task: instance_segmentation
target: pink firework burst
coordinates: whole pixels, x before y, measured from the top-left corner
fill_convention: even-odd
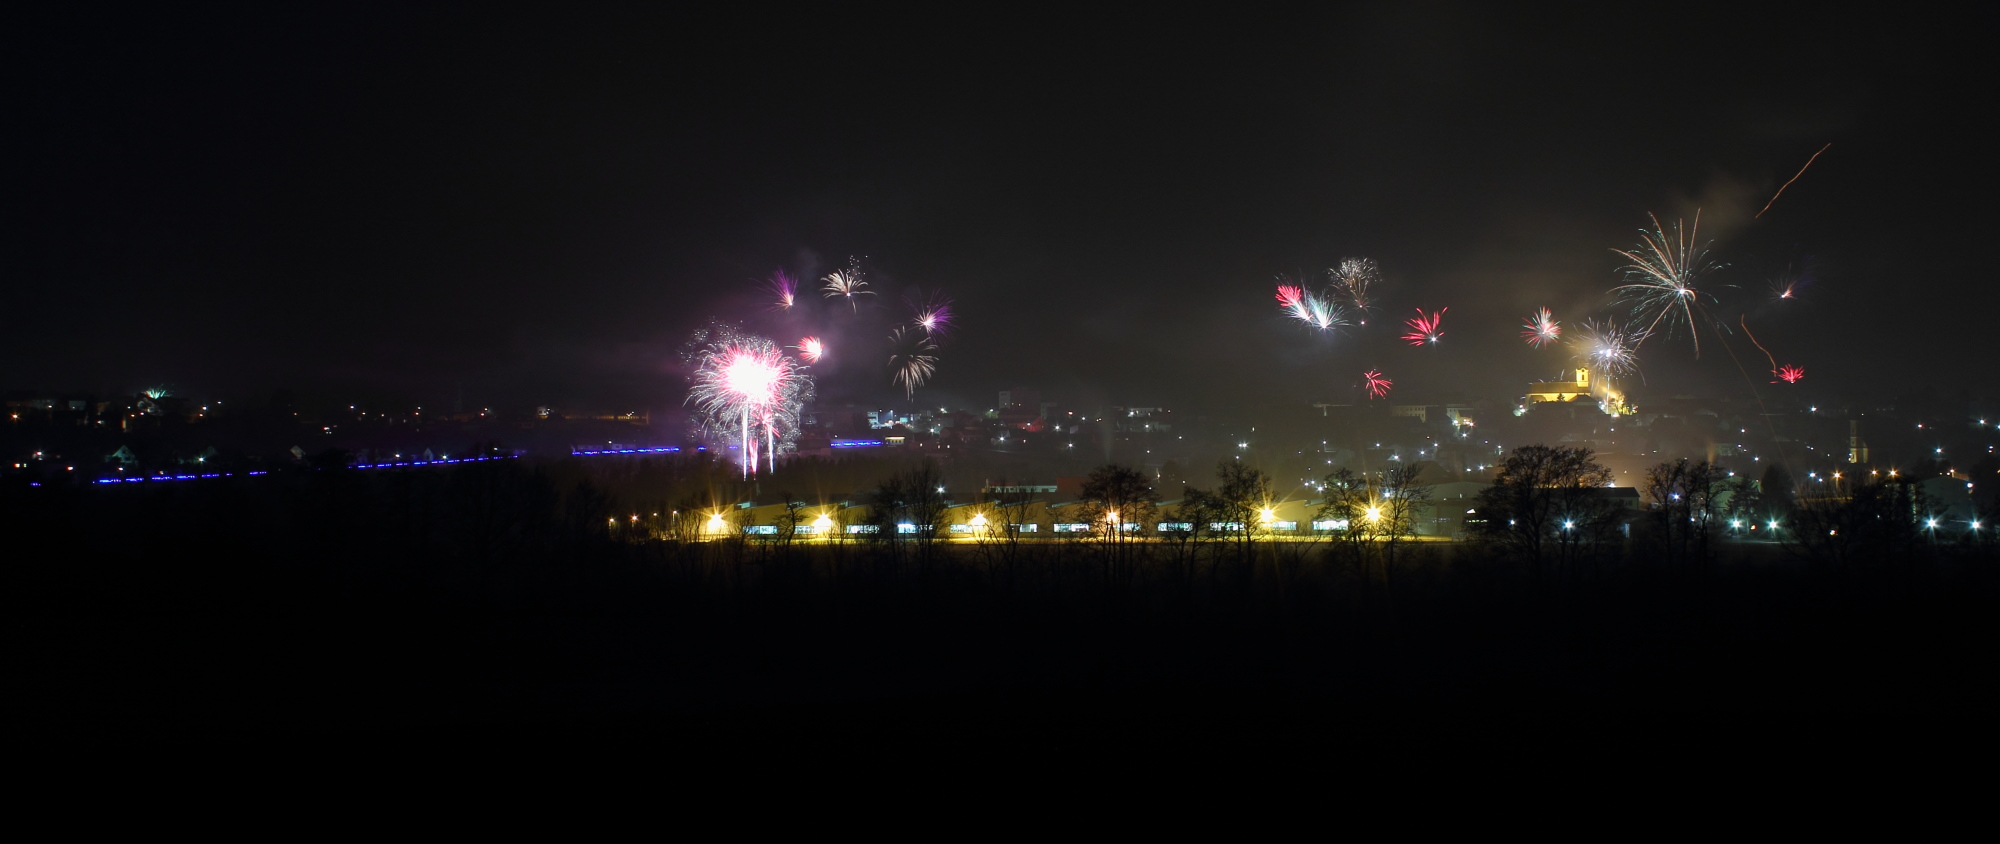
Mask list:
[[[1393,385],[1393,381],[1383,376],[1382,372],[1375,370],[1369,370],[1364,373],[1365,388],[1371,399],[1378,399],[1386,397]]]
[[[1789,384],[1794,384],[1804,377],[1804,368],[1792,365],[1786,365],[1779,368],[1774,374],[1781,380]]]
[[[816,363],[824,356],[824,347],[822,342],[818,337],[808,336],[801,339],[796,347],[800,353],[801,357],[809,363]]]
[[[1304,293],[1301,287],[1290,285],[1280,285],[1277,287],[1276,298],[1282,308],[1292,313],[1296,317],[1305,318],[1300,314],[1304,314]]]
[[[1330,298],[1307,291],[1303,286],[1281,283],[1277,288],[1276,299],[1289,316],[1318,329],[1327,330],[1342,327],[1347,323],[1339,308]],[[1284,276],[1280,276],[1280,281],[1288,281]]]
[[[1426,315],[1422,308],[1417,308],[1418,317],[1405,321],[1411,330],[1402,335],[1402,339],[1408,341],[1410,345],[1419,347],[1437,343],[1441,337],[1442,333],[1439,327],[1443,315],[1447,312],[1449,308],[1443,308],[1432,314]]]
[[[1552,312],[1547,308],[1541,308],[1524,322],[1523,338],[1530,346],[1538,348],[1559,341],[1561,334],[1559,322],[1552,317]]]
[[[771,277],[767,280],[767,284],[776,299],[774,309],[781,310],[787,310],[794,306],[797,281],[781,269],[774,272]]]
[[[928,296],[920,294],[911,298],[910,303],[913,312],[912,325],[923,330],[928,336],[941,336],[949,332],[954,320],[951,298],[940,294],[934,293]]]

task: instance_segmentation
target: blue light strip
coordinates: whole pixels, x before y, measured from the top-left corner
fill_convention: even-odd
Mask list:
[[[506,456],[446,459],[426,461],[410,461],[369,464],[357,464],[348,468],[360,470],[409,467],[434,466],[511,459],[516,459],[517,455]],[[239,473],[216,473],[161,475],[117,478],[105,478],[94,480],[93,484],[113,484],[204,479],[235,476]],[[271,474],[267,469],[240,473],[245,476],[261,476]]]
[[[880,446],[884,445],[884,441],[880,440],[851,440],[847,441],[836,441],[829,443],[832,448],[847,448]]]
[[[648,448],[622,449],[612,449],[583,451],[575,450],[571,451],[571,456],[591,456],[621,454],[679,453],[683,450],[679,447],[652,447]]]
[[[441,459],[426,461],[412,461],[392,462],[373,464],[357,464],[349,468],[365,470],[371,469],[445,465],[508,459],[516,459],[514,455],[507,456],[445,459]]]

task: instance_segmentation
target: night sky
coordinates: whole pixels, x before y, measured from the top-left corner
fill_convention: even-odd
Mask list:
[[[880,366],[903,295],[917,287],[952,295],[961,318],[919,403],[988,405],[994,390],[1038,386],[1052,400],[1203,407],[1355,400],[1363,369],[1386,371],[1403,401],[1511,397],[1562,367],[1563,354],[1522,344],[1521,319],[1546,305],[1566,324],[1615,313],[1606,295],[1648,215],[1701,217],[1718,268],[1702,283],[1806,381],[1771,387],[1764,357],[1741,338],[1655,337],[1642,350],[1647,390],[1714,395],[1757,389],[1886,398],[1919,388],[1993,396],[1992,161],[1985,147],[1992,73],[1967,21],[1667,7],[1584,12],[1407,3],[1296,15],[1018,14],[802,17],[770,7],[731,17],[664,7],[640,14],[283,6],[208,13],[97,7],[13,18],[8,25],[2,388],[128,391],[161,382],[198,395],[280,388],[438,403],[675,407],[686,389],[674,352],[706,317],[737,319],[788,343],[808,332],[829,338],[839,362],[822,372],[822,399],[901,400]],[[1275,273],[1317,273],[1348,256],[1374,257],[1384,269],[1383,308],[1367,329],[1328,339],[1285,320],[1272,297]],[[814,280],[853,256],[866,256],[877,308],[857,316],[802,292],[800,309],[776,316],[755,280],[780,267]],[[1448,305],[1443,344],[1410,350],[1393,336],[1403,317]],[[1801,300],[1772,303],[1767,285],[1788,267],[1811,269]],[[1751,218],[1814,152],[1833,145],[1763,216]]]

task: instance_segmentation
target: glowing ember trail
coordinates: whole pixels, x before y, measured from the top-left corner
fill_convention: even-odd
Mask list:
[[[1552,312],[1547,308],[1541,308],[1526,320],[1522,336],[1530,346],[1538,348],[1557,342],[1561,336],[1560,323],[1552,317]]]
[[[1438,343],[1442,333],[1439,327],[1442,317],[1449,308],[1444,308],[1427,316],[1422,309],[1417,308],[1418,317],[1405,321],[1411,330],[1401,336],[1412,346],[1420,347],[1429,344]]]
[[[1812,164],[1820,155],[1830,148],[1830,143],[1812,155],[1803,167],[1789,180],[1781,186],[1764,208],[1754,215],[1753,219],[1760,218],[1771,206],[1789,185],[1796,181]]]
[[[1364,373],[1365,388],[1371,399],[1378,399],[1386,397],[1393,385],[1393,381],[1385,377],[1380,371],[1370,370]]]

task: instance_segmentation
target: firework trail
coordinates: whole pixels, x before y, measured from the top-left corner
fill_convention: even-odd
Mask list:
[[[942,336],[949,332],[954,320],[951,299],[941,294],[936,293],[926,296],[919,292],[908,300],[913,312],[912,327],[920,328],[929,336]]]
[[[1766,355],[1771,368],[1772,375],[1777,379],[1770,383],[1777,383],[1780,379],[1786,383],[1795,383],[1804,376],[1804,368],[1790,365],[1781,366],[1776,364],[1774,356],[1757,340],[1752,332],[1747,328],[1747,316],[1739,318],[1739,324],[1746,336],[1752,341],[1753,345]]]
[[[813,390],[810,377],[770,339],[743,333],[735,327],[717,324],[696,332],[688,358],[694,366],[688,401],[694,404],[706,430],[718,434],[737,422],[745,478],[754,469],[756,445],[752,435],[752,419],[759,421],[769,441],[774,441],[778,424],[790,425],[793,431],[802,403],[810,400]]]
[[[1337,267],[1328,270],[1330,280],[1337,297],[1345,301],[1346,305],[1356,312],[1360,324],[1365,325],[1367,315],[1374,310],[1374,301],[1369,288],[1380,280],[1380,269],[1372,258],[1351,258],[1342,260]]]
[[[851,257],[848,269],[843,271],[835,271],[821,280],[825,283],[822,288],[824,298],[844,298],[852,309],[859,309],[855,297],[863,295],[873,295],[872,291],[865,290],[867,283],[862,272],[859,259]]]
[[[1648,335],[1644,332],[1635,332],[1629,329],[1620,329],[1612,320],[1600,325],[1587,319],[1578,330],[1574,346],[1576,356],[1583,361],[1587,369],[1609,378],[1624,377],[1638,369],[1637,347]]]
[[[1276,297],[1282,308],[1293,318],[1322,330],[1329,330],[1344,326],[1348,323],[1338,307],[1329,297],[1306,292],[1301,285],[1281,283],[1277,289]],[[1282,275],[1278,278],[1282,282],[1290,282],[1288,278]]]
[[[1767,360],[1770,364],[1772,373],[1778,372],[1778,366],[1775,362],[1774,356],[1756,339],[1754,335],[1747,327],[1747,315],[1739,317],[1739,324],[1745,334],[1759,350],[1767,355]]]
[[[1371,399],[1378,399],[1386,397],[1393,385],[1393,381],[1383,376],[1382,372],[1375,370],[1370,370],[1365,372],[1363,376],[1367,393]]]
[[[775,310],[789,310],[794,305],[797,280],[781,269],[774,272],[766,283],[776,298]]]
[[[1422,309],[1417,308],[1418,317],[1404,321],[1412,329],[1401,336],[1407,341],[1412,346],[1418,347],[1439,342],[1442,333],[1439,327],[1442,317],[1449,308],[1443,308],[1427,317]]]
[[[1670,334],[1675,323],[1685,324],[1694,340],[1696,356],[1700,354],[1699,339],[1696,333],[1695,311],[1701,306],[1699,294],[1693,285],[1699,275],[1711,268],[1706,259],[1706,248],[1698,243],[1699,210],[1694,225],[1685,229],[1677,219],[1675,235],[1670,239],[1654,215],[1652,232],[1642,231],[1642,241],[1636,251],[1610,250],[1633,262],[1622,268],[1628,283],[1612,289],[1620,303],[1631,302],[1634,319],[1650,321],[1641,336],[1650,336],[1662,321],[1667,322]]]
[[[938,359],[936,355],[937,347],[928,334],[905,327],[896,327],[889,335],[892,347],[888,362],[893,382],[906,388],[906,398],[913,397],[914,390],[925,383],[934,374]]]
[[[1826,149],[1830,148],[1830,143],[1812,155],[1803,167],[1792,178],[1782,185],[1767,204],[1752,219],[1761,218],[1762,214],[1766,212],[1776,200],[1790,184],[1796,181]]]
[[[1552,313],[1549,308],[1541,308],[1525,321],[1522,336],[1531,347],[1540,348],[1558,341],[1562,334],[1559,322],[1553,318]]]
[[[816,363],[820,361],[825,353],[824,345],[818,337],[808,336],[801,339],[795,348],[800,352],[800,357],[808,363]]]

